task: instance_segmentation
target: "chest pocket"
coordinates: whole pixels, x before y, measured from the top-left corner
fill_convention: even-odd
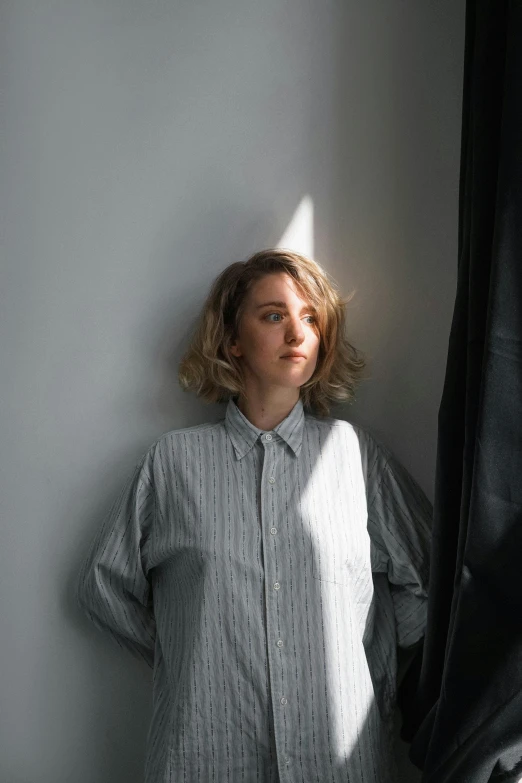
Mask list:
[[[333,546],[329,547],[319,546],[314,542],[311,543],[312,574],[314,578],[323,581],[347,585],[351,584],[354,569],[350,569],[349,560],[347,553],[338,548],[337,552]]]

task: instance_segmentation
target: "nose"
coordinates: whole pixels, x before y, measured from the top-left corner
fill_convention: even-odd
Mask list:
[[[294,340],[296,341],[298,345],[302,343],[304,339],[304,331],[303,326],[299,318],[289,318],[288,321],[287,333],[286,335],[287,341]]]

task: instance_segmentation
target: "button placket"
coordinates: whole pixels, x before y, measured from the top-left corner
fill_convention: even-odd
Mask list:
[[[263,495],[264,497],[262,526],[265,532],[266,559],[265,564],[267,578],[271,574],[273,582],[267,584],[268,591],[272,597],[267,602],[267,632],[270,642],[268,654],[268,663],[271,670],[272,693],[273,705],[279,703],[281,711],[288,709],[288,696],[285,692],[289,681],[286,669],[286,659],[283,639],[279,638],[279,634],[285,634],[284,621],[285,591],[280,592],[283,586],[278,578],[282,572],[281,549],[278,545],[279,541],[277,522],[281,509],[275,506],[275,500],[278,495],[274,490],[276,482],[282,471],[282,466],[279,461],[282,457],[275,445],[269,444],[274,438],[266,432],[262,438],[264,445]],[[286,749],[284,741],[284,716],[281,712],[275,720],[275,739],[280,766],[283,770],[286,765]]]

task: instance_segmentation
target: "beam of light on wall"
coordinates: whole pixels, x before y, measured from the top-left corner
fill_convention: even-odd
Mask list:
[[[314,212],[313,201],[309,195],[305,195],[302,199],[281,238],[277,244],[277,247],[292,250],[313,258],[314,252]]]

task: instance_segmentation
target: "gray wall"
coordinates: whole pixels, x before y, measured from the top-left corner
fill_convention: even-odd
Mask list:
[[[161,432],[222,417],[222,406],[206,406],[178,389],[176,366],[210,282],[225,265],[280,240],[303,196],[313,201],[315,256],[334,275],[343,291],[358,290],[348,310],[352,341],[370,355],[372,374],[352,406],[340,407],[335,414],[370,426],[395,451],[432,498],[437,419],[456,278],[464,1],[327,0],[167,2],[163,0],[8,0],[0,5],[1,302],[1,580],[2,608],[0,781],[9,783],[139,783],[150,710],[150,673],[91,627],[77,611],[72,594],[77,570],[95,530],[136,459]]]

